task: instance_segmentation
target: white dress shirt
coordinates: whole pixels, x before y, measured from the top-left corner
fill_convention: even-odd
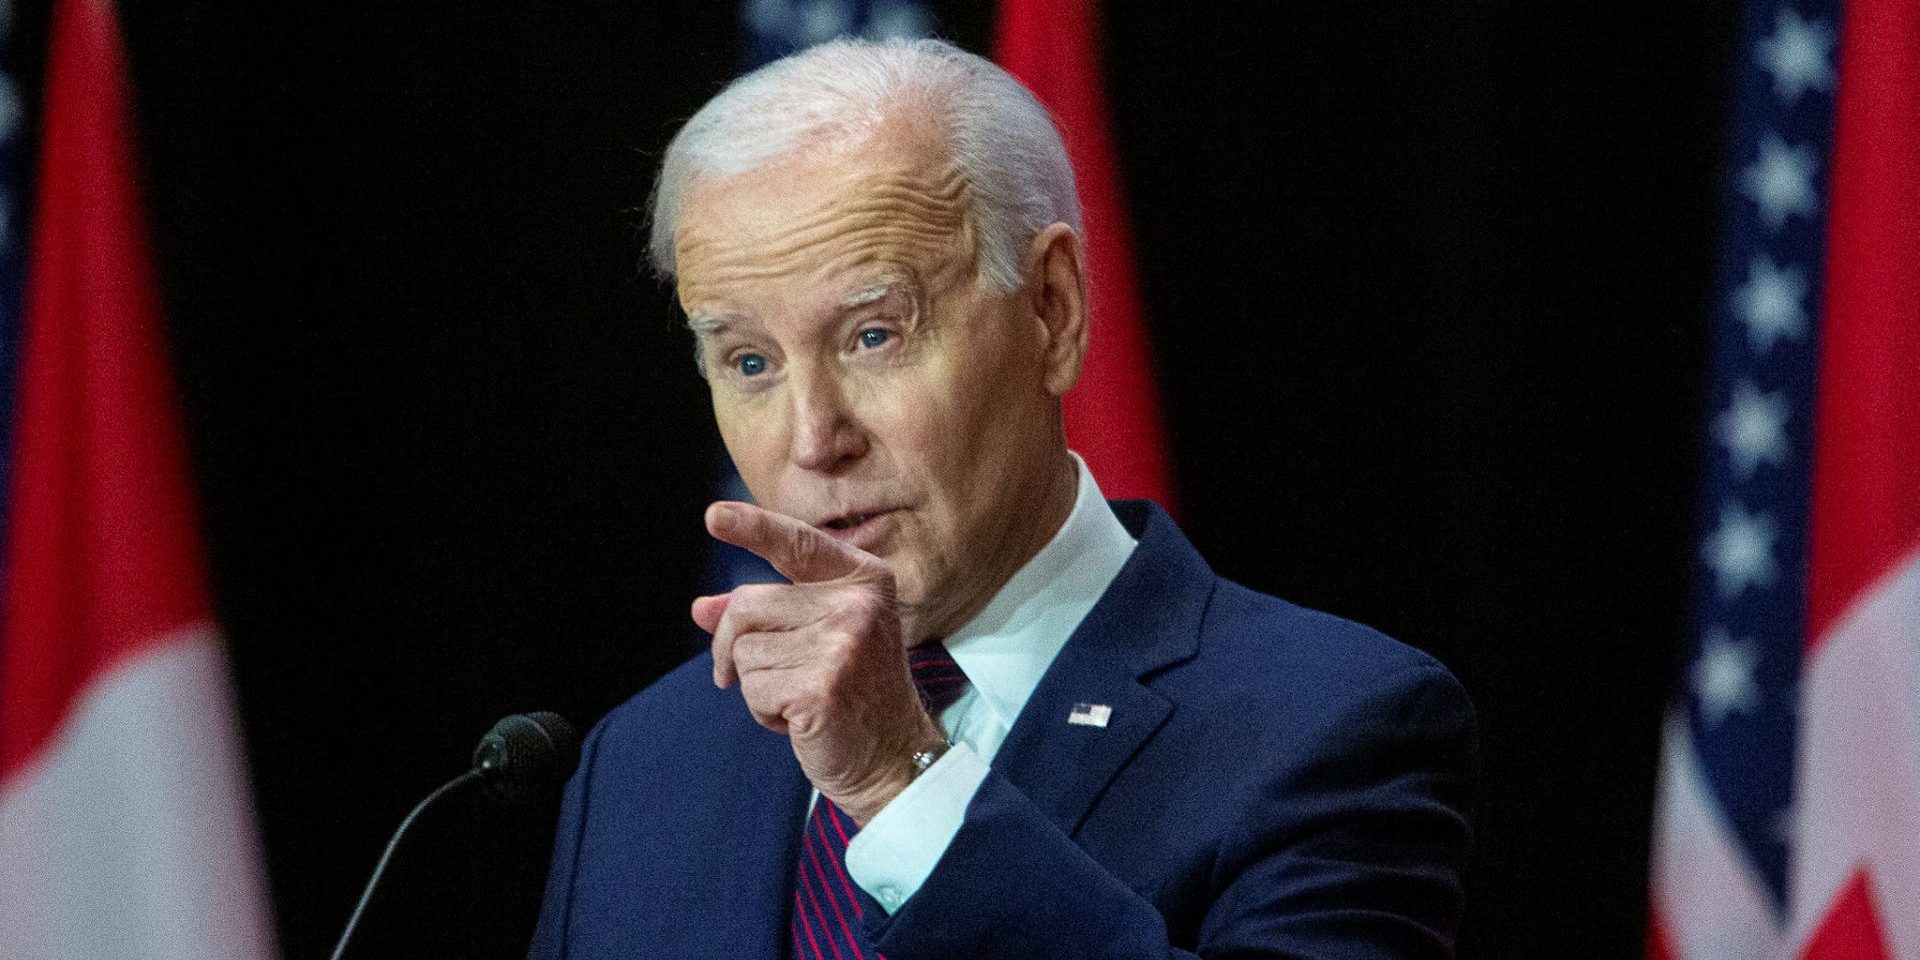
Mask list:
[[[1078,475],[1076,500],[1068,517],[1050,541],[1005,584],[979,614],[943,642],[970,681],[965,693],[939,717],[953,746],[860,830],[847,847],[846,867],[851,877],[892,915],[922,886],[958,831],[967,808],[1013,724],[1056,656],[1129,558],[1137,543],[1109,508],[1084,461],[1074,454]]]

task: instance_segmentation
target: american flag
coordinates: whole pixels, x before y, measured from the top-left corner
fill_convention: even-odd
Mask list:
[[[743,69],[750,70],[812,45],[844,35],[875,39],[920,37],[930,35],[935,21],[925,6],[915,0],[746,0],[743,11],[744,43]]]
[[[1713,320],[1712,374],[1694,630],[1679,695],[1665,725],[1652,865],[1650,956],[1680,960],[1765,957],[1920,959],[1920,209],[1920,1],[1760,0],[1746,9],[1729,154],[1719,294]]]

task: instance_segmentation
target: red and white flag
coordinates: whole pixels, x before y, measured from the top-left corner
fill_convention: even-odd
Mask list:
[[[0,958],[260,960],[275,953],[253,816],[222,645],[213,625],[181,420],[166,363],[166,342],[137,189],[126,66],[114,10],[108,0],[56,0],[47,67],[35,224],[30,251],[0,616]]]
[[[1070,445],[1083,456],[1107,497],[1152,499],[1171,510],[1176,506],[1131,247],[1130,230],[1111,132],[1100,59],[1100,25],[1096,0],[1000,0],[995,51],[998,62],[1034,92],[1060,126],[1075,170],[1083,211],[1092,305],[1090,346],[1081,381],[1065,400],[1066,429]]]

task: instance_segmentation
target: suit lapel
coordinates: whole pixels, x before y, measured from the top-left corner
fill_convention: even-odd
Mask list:
[[[1200,622],[1215,583],[1211,571],[1162,510],[1146,501],[1114,502],[1115,513],[1141,543],[1047,671],[1015,723],[993,764],[1068,833],[1074,832],[1108,784],[1171,714],[1173,706],[1141,681],[1153,672],[1192,656],[1197,645]],[[1106,707],[1105,725],[1069,722],[1078,709]]]

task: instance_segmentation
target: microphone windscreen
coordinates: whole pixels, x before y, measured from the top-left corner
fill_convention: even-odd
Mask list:
[[[485,790],[496,799],[511,803],[522,802],[554,793],[572,773],[579,760],[580,742],[575,728],[559,714],[543,711],[508,716],[496,723],[477,746],[473,760],[474,769],[482,776]]]

